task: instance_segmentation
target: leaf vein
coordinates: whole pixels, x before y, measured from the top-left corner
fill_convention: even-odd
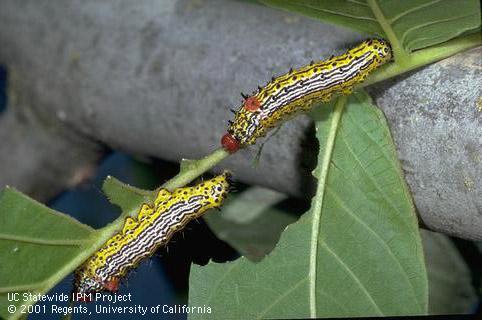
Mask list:
[[[265,314],[270,310],[277,304],[283,300],[285,298],[292,292],[296,289],[298,289],[298,287],[306,281],[308,280],[308,277],[303,277],[305,278],[302,278],[293,286],[287,290],[282,294],[276,298],[273,302],[258,315],[257,319],[262,319]]]
[[[237,267],[241,265],[242,264],[238,263],[231,262],[231,266],[229,266],[229,270],[228,268],[225,273],[220,277],[215,285],[214,285],[212,290],[208,297],[206,305],[209,305],[216,292],[218,292],[217,288],[218,289],[222,283],[223,280]]]
[[[401,270],[404,277],[408,283],[412,291],[415,302],[417,304],[423,309],[416,297],[415,289],[412,283],[409,279],[408,274],[406,270],[402,265],[395,255],[394,255],[389,246],[372,227],[359,218],[350,208],[345,205],[344,201],[340,198],[335,190],[328,188],[327,191],[331,193],[334,199],[346,213],[352,217],[356,221],[370,233],[375,236],[375,238],[382,246],[388,253],[388,254],[396,263]]]
[[[433,1],[418,5],[404,11],[393,17],[389,20],[392,25],[398,20],[403,17],[413,12],[415,12],[428,6],[430,6],[439,2],[443,0],[433,0]]]
[[[43,281],[39,282],[22,285],[10,286],[0,287],[0,294],[4,293],[13,292],[22,292],[24,291],[41,292],[37,289],[45,286],[45,283]]]
[[[302,4],[298,2],[289,1],[289,3],[290,3],[299,7],[329,14],[337,15],[340,16],[354,19],[372,21],[376,22],[377,20],[371,17],[363,16],[358,16],[349,14],[342,12],[311,6],[306,4]]]
[[[383,316],[384,315],[383,313],[366,288],[360,280],[353,272],[344,262],[329,246],[326,242],[323,242],[321,248],[325,248],[325,249],[347,272],[350,276],[360,288],[365,295],[378,313],[379,314]]]
[[[324,290],[320,289],[320,293],[332,301],[343,310],[344,310],[348,315],[349,311],[345,306],[332,296],[328,295]]]
[[[0,240],[6,240],[36,244],[42,245],[65,246],[80,246],[88,242],[87,240],[69,239],[46,239],[30,237],[13,235],[9,234],[0,233]]]
[[[405,30],[402,35],[401,40],[402,44],[404,42],[408,35],[414,31],[418,30],[422,28],[436,24],[453,21],[462,19],[474,16],[476,14],[471,14],[469,15],[464,15],[452,17],[444,19],[440,19],[428,22],[414,26]]]
[[[358,5],[368,7],[368,6],[365,2],[361,2],[356,0],[345,0],[349,3],[357,4]]]
[[[383,197],[386,201],[392,208],[395,211],[400,215],[402,215],[400,211],[384,193],[378,183],[378,182],[373,179],[371,175],[366,169],[363,165],[357,154],[353,151],[352,147],[348,144],[348,142],[345,137],[342,134],[341,136],[345,143],[348,150],[353,156],[354,159],[358,165],[363,171],[366,175],[367,177],[373,184],[377,190],[378,191],[386,197]]]

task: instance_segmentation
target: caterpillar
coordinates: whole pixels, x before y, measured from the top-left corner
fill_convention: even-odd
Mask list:
[[[295,70],[291,69],[288,73],[272,79],[266,86],[260,87],[250,96],[242,94],[243,102],[235,113],[234,121],[229,121],[230,124],[226,134],[222,136],[221,143],[225,150],[232,153],[245,146],[254,144],[258,138],[265,136],[269,130],[294,117],[300,113],[310,110],[316,103],[329,101],[337,94],[349,95],[355,85],[361,82],[374,70],[392,59],[391,47],[387,41],[380,39],[370,39],[363,42],[339,56],[332,57],[327,60],[318,62],[312,62],[308,65]]]
[[[112,237],[96,252],[75,271],[74,290],[80,301],[90,302],[90,294],[97,292],[117,292],[119,285],[120,279],[139,264],[141,260],[151,256],[159,246],[165,245],[176,232],[184,228],[188,222],[199,217],[207,210],[213,208],[218,208],[226,197],[230,186],[230,173],[226,171],[222,174],[192,187],[178,188],[171,192],[166,189],[160,189],[152,205],[145,203],[140,207],[137,218],[127,217],[122,230]]]

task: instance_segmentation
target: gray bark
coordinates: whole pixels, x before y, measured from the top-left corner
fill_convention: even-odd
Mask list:
[[[70,146],[71,158],[90,166],[100,153],[90,141],[96,141],[135,154],[153,156],[173,161],[204,156],[217,148],[231,114],[226,110],[239,104],[239,91],[250,92],[273,75],[283,73],[291,66],[300,66],[311,60],[338,53],[365,36],[296,15],[242,2],[222,1],[71,1],[1,0],[0,5],[0,59],[15,76],[14,90],[22,99],[21,107],[14,102],[9,110],[43,119],[43,128],[60,127],[63,145]],[[481,145],[480,87],[481,49],[477,48],[409,74],[371,88],[374,99],[387,116],[405,173],[421,218],[430,229],[469,239],[482,239],[482,186]],[[223,162],[221,166],[233,170],[238,180],[272,188],[296,196],[306,196],[311,178],[309,164],[301,164],[300,159],[313,159],[313,148],[307,147],[306,135],[311,122],[303,116],[286,124],[265,146],[259,166],[252,168],[256,147],[242,151]],[[36,139],[43,134],[38,126],[39,134],[24,134],[15,139],[9,138],[10,130],[0,129],[0,139],[5,146],[0,151],[0,182],[14,185],[60,183],[46,177],[26,178],[14,171],[33,173],[39,168],[37,157],[50,160],[54,157],[36,154],[50,154],[56,139],[36,141],[37,150],[27,147],[35,142],[20,139]],[[55,177],[59,174],[56,168],[47,173]],[[18,148],[14,154],[4,151]],[[24,157],[36,160],[22,162]],[[49,166],[62,165],[57,161]]]

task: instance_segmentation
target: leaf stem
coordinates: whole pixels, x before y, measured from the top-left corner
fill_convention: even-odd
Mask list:
[[[423,66],[443,59],[468,49],[482,45],[482,34],[478,33],[473,34],[457,38],[426,49],[419,50],[409,55],[409,59],[406,64],[392,63],[384,67],[370,77],[356,88],[361,88],[387,79],[418,68]]]
[[[385,33],[392,47],[394,56],[396,63],[403,66],[407,65],[409,60],[409,56],[398,39],[392,27],[379,6],[376,0],[368,0],[367,2],[373,13],[378,22]]]
[[[220,148],[215,151],[207,156],[199,160],[193,161],[189,166],[189,170],[181,170],[181,172],[161,186],[169,190],[184,186],[210,169],[229,155],[224,149]]]

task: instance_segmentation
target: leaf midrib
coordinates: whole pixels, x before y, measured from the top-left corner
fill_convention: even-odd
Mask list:
[[[321,169],[318,177],[317,189],[312,208],[312,228],[310,244],[309,267],[309,288],[310,316],[313,318],[317,317],[316,300],[316,295],[318,255],[319,236],[321,225],[321,214],[327,181],[328,172],[333,153],[336,135],[341,122],[341,116],[347,101],[347,96],[342,96],[336,101],[331,120],[331,125],[329,130],[322,161],[321,164]]]
[[[33,237],[21,236],[9,234],[0,233],[0,240],[7,240],[20,242],[34,244],[42,245],[61,246],[81,246],[88,242],[84,239],[50,239],[37,237]]]

